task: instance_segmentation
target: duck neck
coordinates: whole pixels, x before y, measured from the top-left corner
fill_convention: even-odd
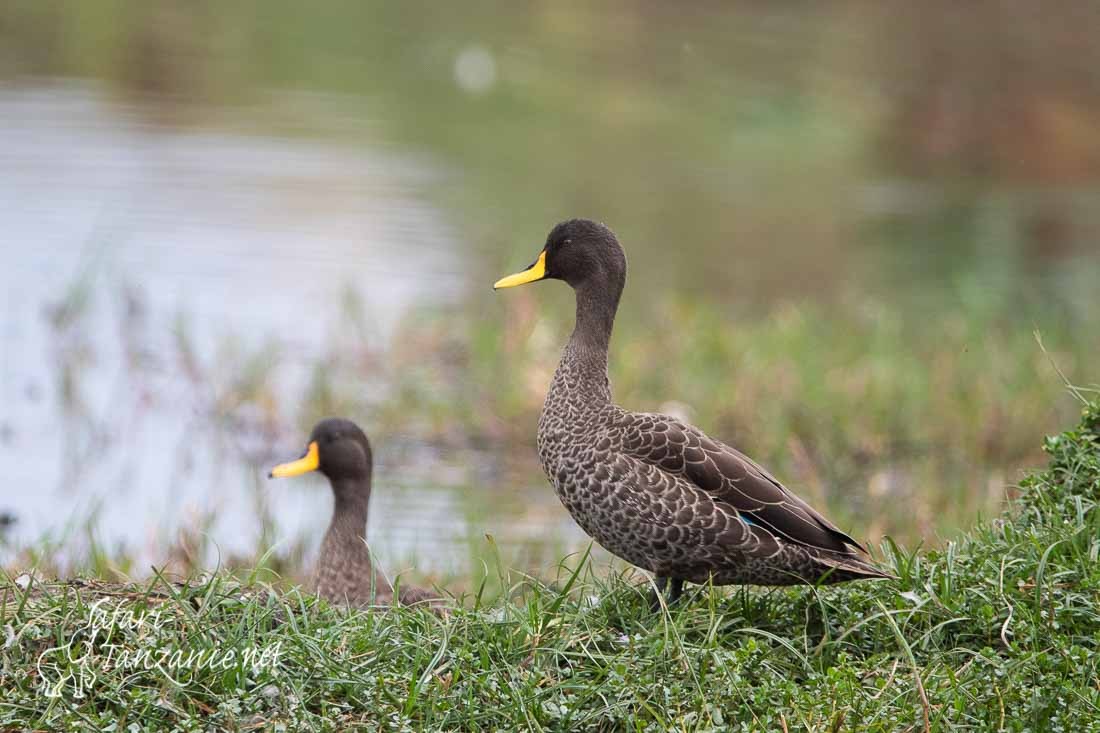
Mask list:
[[[368,517],[368,510],[370,491],[370,479],[333,479],[332,486],[335,498],[333,516],[329,531],[330,534],[346,542],[352,539],[365,553],[366,549],[362,541],[365,536]]]
[[[377,593],[388,593],[390,588],[384,577],[377,573],[366,541],[370,480],[369,476],[364,479],[336,479],[331,481],[335,499],[332,521],[323,541],[314,582],[317,593],[331,602],[373,603]]]
[[[580,397],[584,405],[597,407],[610,403],[612,398],[608,373],[608,351],[622,286],[608,287],[602,283],[598,286],[583,284],[576,287],[576,324],[563,356],[559,371],[558,386]]]

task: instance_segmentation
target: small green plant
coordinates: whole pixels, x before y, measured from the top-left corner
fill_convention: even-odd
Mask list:
[[[1021,482],[1019,499],[1006,511],[939,549],[925,552],[882,543],[883,560],[899,580],[824,588],[756,589],[700,588],[681,605],[652,614],[647,607],[648,584],[632,573],[602,575],[586,555],[567,557],[553,582],[499,571],[502,599],[489,605],[476,589],[445,619],[407,609],[347,614],[302,595],[215,575],[176,585],[157,575],[145,585],[113,585],[90,581],[32,584],[10,577],[0,584],[0,626],[6,639],[0,650],[0,726],[37,729],[188,730],[487,730],[938,730],[1093,731],[1100,716],[1100,563],[1100,403],[1087,404],[1079,426],[1044,442],[1050,465]],[[253,655],[216,669],[183,672],[175,662],[204,651],[253,650]],[[104,663],[109,645],[128,650],[155,649],[169,660],[160,666],[125,668]],[[106,622],[108,609],[123,609]]]

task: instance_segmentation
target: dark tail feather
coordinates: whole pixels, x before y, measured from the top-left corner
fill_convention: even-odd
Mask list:
[[[895,575],[887,572],[864,560],[853,555],[838,555],[830,553],[819,553],[816,558],[827,574],[822,581],[826,583],[836,583],[864,579],[897,579]]]

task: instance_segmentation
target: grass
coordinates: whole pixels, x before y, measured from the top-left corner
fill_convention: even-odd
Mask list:
[[[935,551],[907,550],[886,541],[883,560],[899,580],[825,588],[700,590],[683,605],[651,614],[637,576],[600,577],[586,556],[567,557],[552,583],[501,572],[512,592],[491,603],[475,589],[447,619],[401,608],[384,613],[342,614],[298,593],[277,594],[263,586],[216,575],[178,586],[159,576],[142,585],[103,585],[92,582],[48,583],[24,591],[25,579],[8,579],[0,589],[0,627],[3,631],[0,726],[31,729],[182,730],[436,730],[937,730],[1097,731],[1100,718],[1100,564],[1100,402],[1087,405],[1079,426],[1045,441],[1049,466],[1026,477],[1011,508]],[[180,675],[171,660],[214,650],[279,650],[256,668],[238,662]],[[108,644],[129,650],[165,650],[165,669],[106,667]],[[44,695],[45,681],[67,680],[56,698]],[[74,693],[82,665],[88,687],[81,698]],[[108,606],[129,612],[103,623]]]

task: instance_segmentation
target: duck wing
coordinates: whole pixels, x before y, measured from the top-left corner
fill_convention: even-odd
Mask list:
[[[621,442],[624,453],[669,473],[681,476],[718,503],[730,506],[750,524],[755,524],[784,540],[826,552],[851,555],[853,550],[867,554],[864,547],[780,483],[772,474],[735,448],[710,438],[698,429],[670,416],[647,413],[626,413],[616,425],[621,431]]]

